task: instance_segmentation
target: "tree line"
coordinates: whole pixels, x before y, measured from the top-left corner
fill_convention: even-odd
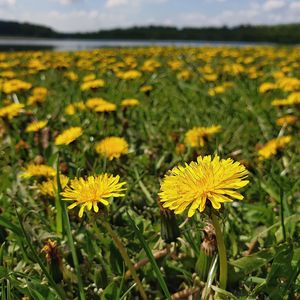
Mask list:
[[[242,25],[234,27],[209,27],[197,28],[191,27],[179,28],[171,26],[136,26],[129,28],[119,29],[101,30],[93,32],[77,33],[62,33],[45,26],[9,21],[0,21],[0,36],[13,37],[58,38],[102,39],[143,40],[189,40],[194,41],[198,40],[205,41],[230,41],[253,42],[290,43],[300,43],[300,24],[264,25]]]

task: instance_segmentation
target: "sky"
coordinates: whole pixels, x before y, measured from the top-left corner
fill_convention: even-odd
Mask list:
[[[75,32],[96,31],[102,29],[107,29],[121,27],[125,28],[135,25],[168,25],[180,27],[191,26],[195,27],[212,26],[233,26],[243,24],[271,24],[300,22],[300,0],[253,0],[249,1],[233,0],[0,0],[0,20],[14,20],[22,22],[29,22],[49,26],[54,29],[61,32]]]

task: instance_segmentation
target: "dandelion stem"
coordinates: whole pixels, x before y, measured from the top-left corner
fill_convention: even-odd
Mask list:
[[[79,298],[80,300],[84,300],[86,299],[85,295],[84,290],[82,279],[80,272],[80,268],[78,259],[75,246],[74,243],[73,237],[71,232],[71,228],[68,214],[64,205],[63,207],[65,216],[64,217],[65,225],[65,229],[69,245],[71,252],[74,265],[76,274],[77,275],[79,294]]]
[[[129,257],[126,249],[117,235],[112,228],[109,223],[104,220],[103,219],[102,223],[112,238],[121,255],[125,262],[132,276],[136,283],[142,298],[142,299],[147,300],[147,297],[145,291],[139,278],[131,261]]]
[[[223,234],[221,230],[218,218],[213,212],[211,218],[212,216],[212,222],[215,229],[218,251],[219,255],[220,267],[220,279],[219,277],[220,284],[220,288],[224,290],[226,290],[227,282],[227,264],[226,251]]]
[[[65,203],[63,203],[61,199],[60,192],[62,191],[60,179],[59,175],[59,171],[57,168],[57,197],[62,211],[62,215],[64,222],[64,231],[67,237],[68,243],[70,248],[73,261],[78,282],[79,295],[79,299],[81,300],[85,300],[86,298],[85,296],[83,283],[82,278],[80,272],[80,268],[78,259],[71,230],[71,227],[69,217]],[[59,162],[59,157],[58,160]]]

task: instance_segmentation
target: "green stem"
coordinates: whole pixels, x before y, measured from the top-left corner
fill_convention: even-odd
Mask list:
[[[55,199],[56,217],[56,231],[59,235],[63,233],[63,220],[62,205],[62,201],[60,197],[61,188],[59,174],[59,152],[57,155],[57,160],[56,165],[57,169],[56,178],[57,186],[57,190],[55,194]]]
[[[282,231],[284,242],[286,241],[286,232],[284,220],[284,206],[283,201],[284,195],[283,190],[280,186],[280,213],[281,221]]]
[[[142,299],[147,300],[147,297],[145,291],[132,263],[129,257],[126,249],[119,238],[110,225],[107,221],[103,220],[102,219],[102,223],[112,238],[122,257],[127,266],[130,271],[133,278],[136,283],[142,298]]]
[[[224,290],[226,290],[227,282],[227,266],[226,249],[224,241],[224,239],[217,216],[216,216],[213,211],[211,218],[212,216],[212,223],[215,229],[218,251],[219,255],[220,267],[220,280],[219,278],[220,284],[220,288]]]
[[[73,237],[71,231],[71,227],[69,218],[66,206],[63,202],[60,194],[62,190],[59,174],[59,170],[57,168],[57,198],[60,203],[61,211],[61,216],[63,219],[64,230],[63,230],[67,237],[68,243],[70,248],[73,261],[78,283],[79,297],[80,300],[84,300],[86,299],[84,291],[84,288],[82,280],[81,275],[78,259],[74,243]]]
[[[63,205],[64,216],[65,226],[65,231],[67,236],[68,242],[71,252],[74,265],[77,277],[78,282],[78,286],[80,298],[81,300],[85,300],[86,299],[84,291],[83,284],[80,271],[78,259],[75,247],[74,242],[71,231],[71,227],[70,225],[68,213],[67,213],[65,205]]]

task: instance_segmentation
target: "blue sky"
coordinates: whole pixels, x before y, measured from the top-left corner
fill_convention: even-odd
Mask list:
[[[121,27],[128,27],[134,25],[147,25],[151,24],[172,25],[180,27],[187,26],[220,26],[225,25],[232,26],[242,24],[272,24],[281,23],[300,22],[300,0],[253,0],[249,1],[233,0],[0,0],[0,19],[24,21],[47,25],[59,31],[69,32],[78,31],[90,31],[102,29]]]

